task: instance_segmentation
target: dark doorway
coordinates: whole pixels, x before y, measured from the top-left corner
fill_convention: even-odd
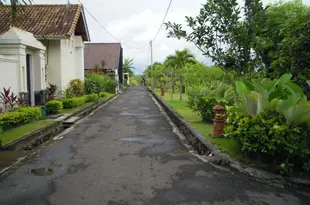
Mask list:
[[[31,74],[32,56],[30,54],[26,54],[26,67],[27,83],[28,99],[25,100],[29,101],[26,103],[29,105],[31,105],[31,94],[33,91],[31,89]]]

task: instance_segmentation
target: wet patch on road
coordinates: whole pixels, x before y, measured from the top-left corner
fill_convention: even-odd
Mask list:
[[[73,164],[68,167],[68,173],[70,174],[74,174],[80,171],[84,171],[88,166],[89,168],[89,164],[81,163],[77,164]]]
[[[159,138],[155,136],[146,136],[144,137],[130,137],[120,138],[119,140],[121,141],[135,143],[145,144],[146,143],[157,143],[162,142],[162,139]]]
[[[31,174],[35,175],[36,176],[45,176],[53,174],[54,170],[53,172],[53,169],[48,167],[49,168],[37,168],[31,169],[29,170]]]

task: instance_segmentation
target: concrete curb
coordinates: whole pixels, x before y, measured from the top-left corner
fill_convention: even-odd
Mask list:
[[[199,155],[204,155],[207,161],[213,164],[235,169],[242,173],[249,175],[256,178],[260,180],[267,180],[272,183],[281,186],[287,185],[308,188],[310,188],[310,181],[308,180],[290,177],[283,177],[257,168],[240,162],[232,158],[226,154],[221,152],[216,146],[206,140],[204,136],[199,133],[186,121],[177,113],[163,100],[158,96],[151,90],[148,87],[147,89],[156,100],[167,114],[171,120],[178,128],[185,137],[190,145],[196,150]]]
[[[84,117],[92,112],[101,106],[107,103],[115,97],[118,95],[114,95],[104,100],[99,100],[96,102],[90,105],[84,109],[79,110],[67,116],[59,121],[56,121],[42,128],[24,136],[23,137],[0,148],[0,150],[30,150],[49,140],[50,138],[63,131],[64,129],[63,125],[64,121],[74,116],[78,116],[78,120]]]

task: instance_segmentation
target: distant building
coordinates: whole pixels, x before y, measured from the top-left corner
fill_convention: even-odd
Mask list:
[[[84,56],[84,67],[86,72],[92,71],[96,66],[97,64],[101,70],[101,72],[108,73],[114,75],[115,75],[117,81],[121,84],[123,84],[123,49],[120,43],[85,43]]]

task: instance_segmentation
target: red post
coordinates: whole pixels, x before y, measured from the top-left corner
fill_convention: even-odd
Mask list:
[[[161,88],[161,96],[164,96],[165,91],[164,88]]]
[[[226,119],[225,112],[225,107],[221,106],[222,105],[217,105],[214,107],[215,115],[213,122],[213,137],[223,137],[224,135],[224,127]]]

